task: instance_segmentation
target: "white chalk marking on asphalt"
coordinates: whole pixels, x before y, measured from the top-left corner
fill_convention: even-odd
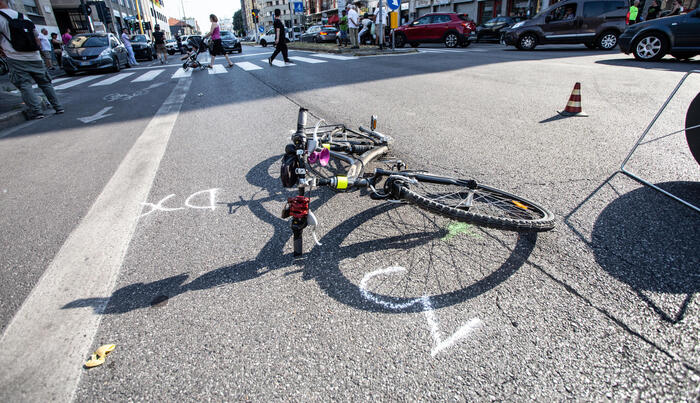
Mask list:
[[[246,71],[255,70],[260,70],[263,68],[250,62],[239,62],[234,64],[236,65],[236,66]]]
[[[136,73],[134,73],[128,72],[130,73],[123,73],[115,75],[107,79],[98,82],[91,85],[91,87],[100,86],[104,86],[113,84],[117,82],[134,74]]]
[[[160,70],[155,70],[147,72],[132,81],[133,82],[140,82],[151,81],[157,77],[159,75],[165,71],[164,69],[158,69]]]
[[[182,78],[191,77],[192,73],[192,69],[185,70],[181,67],[172,75],[171,79],[175,79]]]
[[[94,80],[98,78],[98,76],[87,76],[60,85],[53,88],[56,90],[62,90],[70,88],[90,81]]]
[[[227,71],[225,67],[222,65],[217,64],[213,65],[211,69],[207,70],[210,75],[215,74],[223,74],[227,73]]]
[[[141,214],[139,217],[140,218],[144,217],[156,211],[170,212],[184,209],[184,207],[174,208],[167,208],[162,205],[176,194],[170,194],[162,199],[156,204],[146,202],[140,203],[145,207],[149,207],[151,210]]]
[[[290,67],[294,65],[292,64],[287,64],[284,62],[279,60],[275,60],[271,63],[275,66],[278,67]],[[268,59],[263,59],[262,62],[267,63],[268,63]]]
[[[209,209],[213,212],[216,208],[216,194],[219,189],[214,187],[213,189],[209,189],[197,192],[191,195],[187,198],[185,202],[185,206],[194,209]],[[196,198],[199,194],[209,193],[209,206],[199,206],[191,204],[191,199]]]
[[[355,56],[344,56],[329,54],[314,53],[312,56],[317,57],[332,59],[337,60],[355,60],[359,58]]]
[[[113,291],[119,271],[137,224],[141,208],[140,202],[147,198],[179,113],[190,87],[191,80],[180,80],[124,158],[112,177],[80,223],[71,233],[30,294],[10,322],[0,340],[0,401],[72,401],[81,375],[83,362],[91,351],[92,344],[108,299],[102,305],[63,309],[67,304],[87,298],[108,295]]]
[[[324,63],[328,61],[324,60],[321,60],[303,57],[297,56],[291,56],[288,58],[295,60],[307,63],[315,64],[318,63]]]
[[[423,305],[423,310],[432,336],[435,344],[431,351],[431,356],[435,356],[442,351],[452,346],[458,341],[482,326],[483,322],[477,318],[473,318],[469,322],[462,326],[447,339],[443,339],[443,335],[439,328],[439,324],[433,309],[430,297],[426,296],[413,299],[401,304],[393,303],[382,299],[367,290],[367,285],[370,279],[376,276],[406,271],[405,267],[395,266],[374,271],[366,274],[360,282],[360,291],[363,297],[368,300],[391,310],[400,311],[419,303]]]
[[[91,116],[80,118],[77,119],[85,124],[90,123],[99,120],[106,117],[112,116],[112,114],[108,114],[105,112],[107,112],[113,108],[113,107],[109,106],[111,107],[106,107],[101,110],[95,114]]]

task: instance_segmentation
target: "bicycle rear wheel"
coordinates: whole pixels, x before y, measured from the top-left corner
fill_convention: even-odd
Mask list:
[[[472,181],[460,180],[424,174],[411,174],[410,178],[415,179],[417,183],[410,183],[397,178],[393,184],[395,193],[398,197],[434,213],[460,221],[497,229],[521,231],[546,231],[554,228],[554,217],[552,213],[537,204],[522,197],[488,186],[476,184]]]

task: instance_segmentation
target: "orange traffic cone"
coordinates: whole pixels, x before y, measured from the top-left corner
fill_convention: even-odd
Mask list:
[[[581,102],[581,85],[578,81],[575,85],[564,111],[557,111],[560,115],[569,117],[574,116],[586,117],[589,116],[582,111]]]

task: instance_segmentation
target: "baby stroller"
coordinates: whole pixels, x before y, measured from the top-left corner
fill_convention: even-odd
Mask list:
[[[186,71],[190,68],[195,69],[199,68],[204,70],[205,66],[198,61],[198,56],[205,48],[202,39],[190,38],[188,45],[191,49],[188,54],[182,57],[184,61],[182,68]]]

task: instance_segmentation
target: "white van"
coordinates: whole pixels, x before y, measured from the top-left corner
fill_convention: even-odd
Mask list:
[[[274,46],[275,37],[274,28],[270,27],[265,34],[260,37],[259,42],[261,46],[265,47],[269,44]],[[298,41],[300,36],[302,32],[301,27],[296,26],[293,28],[294,36],[294,41]],[[286,41],[288,42],[292,41],[292,28],[286,28],[286,35],[287,37]]]

